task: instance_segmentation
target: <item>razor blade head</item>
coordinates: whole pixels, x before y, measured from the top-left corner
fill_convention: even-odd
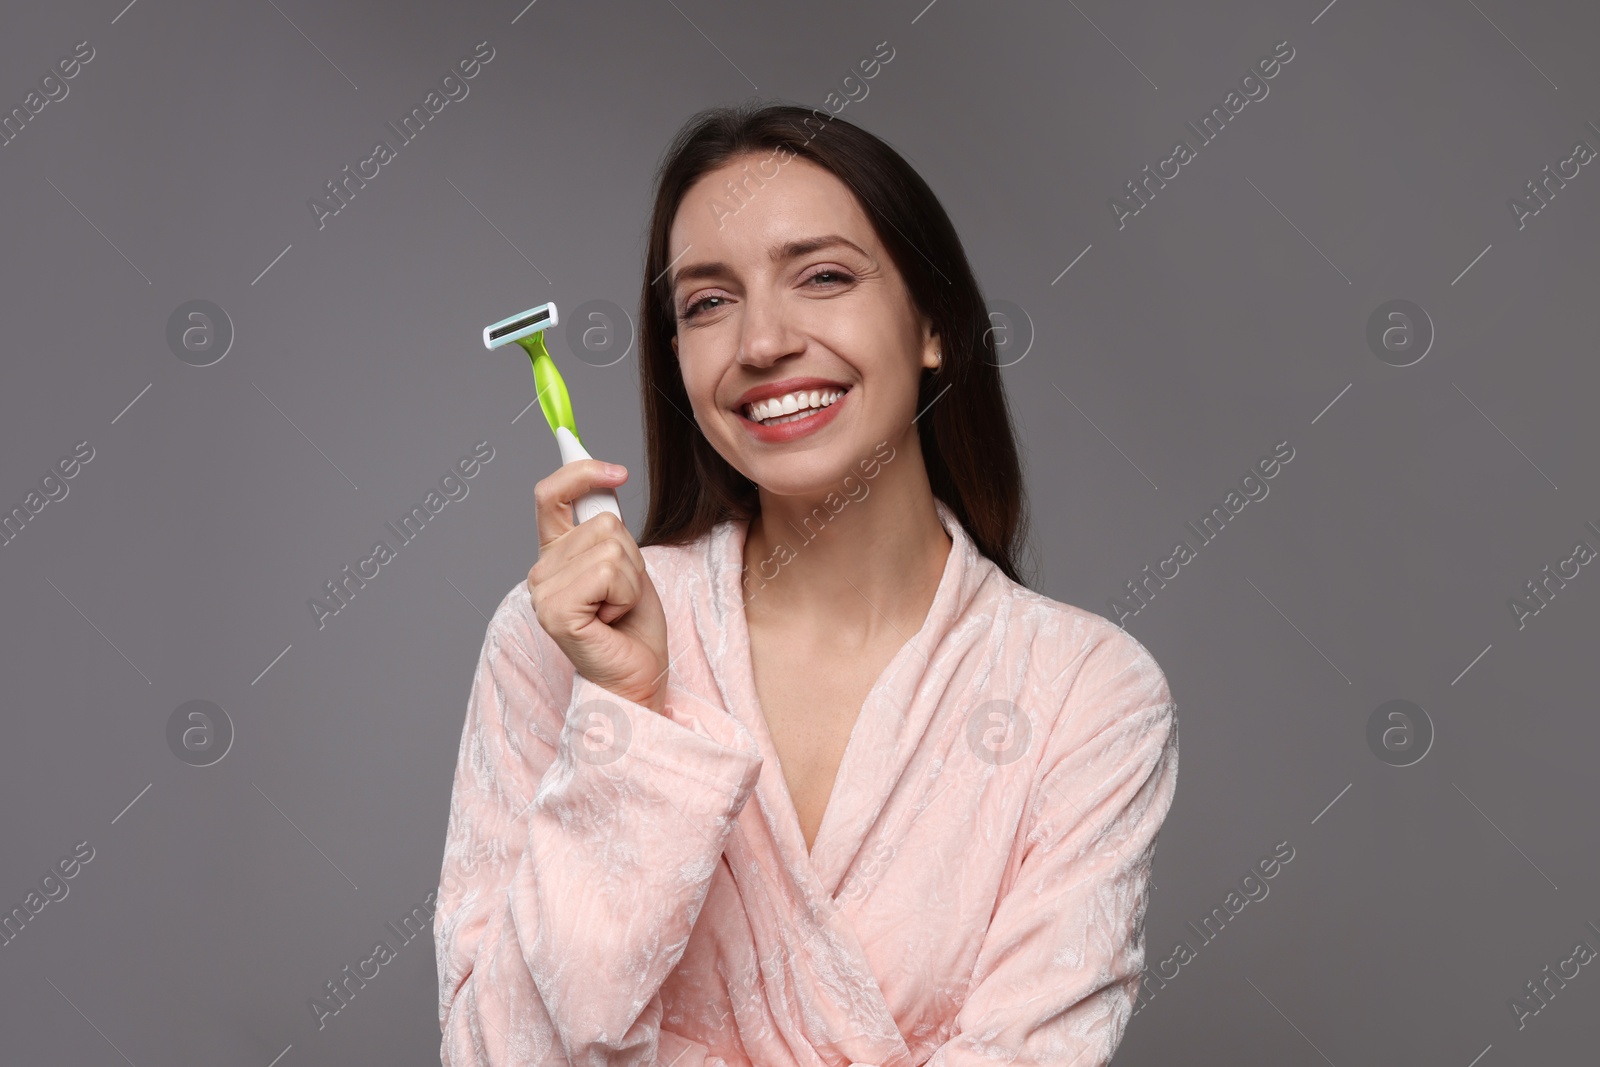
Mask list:
[[[540,305],[484,328],[483,339],[485,347],[491,350],[527,337],[558,324],[557,306],[553,302]]]

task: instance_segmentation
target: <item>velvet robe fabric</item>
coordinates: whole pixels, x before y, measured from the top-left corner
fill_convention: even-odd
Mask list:
[[[1105,618],[1020,587],[983,556],[945,503],[935,503],[952,544],[927,620],[892,659],[864,702],[810,854],[756,696],[742,594],[765,576],[743,573],[744,521],[726,521],[692,544],[641,550],[668,617],[670,666],[666,715],[616,696],[579,674],[537,622],[525,581],[505,595],[487,629],[468,702],[455,775],[434,927],[444,1065],[667,1065],[678,1067],[972,1067],[979,1065],[1098,1067],[1109,1062],[1131,1014],[1144,961],[1143,925],[1156,835],[1173,800],[1177,768],[1176,707],[1161,669],[1141,643]]]

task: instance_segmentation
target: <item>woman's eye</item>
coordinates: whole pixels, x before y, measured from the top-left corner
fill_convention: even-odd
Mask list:
[[[686,305],[681,314],[681,318],[686,319],[691,318],[700,313],[705,305],[714,300],[720,301],[726,299],[722,297],[713,295]]]
[[[679,317],[686,321],[725,304],[729,298],[719,295],[709,295],[684,306]],[[820,287],[853,282],[854,276],[842,270],[823,269],[805,278],[805,284],[818,283]]]

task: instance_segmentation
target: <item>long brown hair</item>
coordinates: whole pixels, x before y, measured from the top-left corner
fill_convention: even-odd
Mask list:
[[[954,512],[981,552],[1020,585],[1016,554],[1028,539],[1019,457],[992,341],[989,314],[957,233],[933,191],[902,156],[877,136],[831,114],[789,104],[707,108],[691,117],[674,138],[658,169],[640,305],[639,353],[649,486],[649,510],[638,544],[684,544],[726,519],[752,519],[759,511],[758,488],[714,449],[695,421],[671,344],[676,331],[668,257],[669,232],[684,193],[704,174],[745,153],[791,153],[827,169],[854,192],[907,285],[917,309],[930,320],[941,341],[941,366],[921,375],[917,408],[919,440],[932,492]]]

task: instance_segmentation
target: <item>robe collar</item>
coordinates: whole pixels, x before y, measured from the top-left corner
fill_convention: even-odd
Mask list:
[[[692,620],[710,679],[700,678],[701,663],[685,663],[686,681],[720,691],[721,707],[746,730],[763,760],[757,783],[726,840],[724,855],[744,907],[751,911],[754,948],[769,987],[767,994],[786,1039],[810,1042],[823,1061],[909,1067],[912,1061],[851,918],[858,895],[837,901],[846,873],[871,879],[874,865],[856,862],[869,837],[894,844],[919,805],[903,802],[892,825],[878,825],[896,791],[916,791],[928,785],[909,776],[938,772],[940,762],[922,742],[937,717],[957,714],[987,673],[973,666],[970,650],[995,641],[994,625],[1014,584],[977,547],[948,505],[934,498],[939,520],[952,541],[933,601],[920,629],[899,649],[872,686],[852,730],[813,849],[809,854],[755,690],[742,588],[747,520],[724,520],[697,545],[697,568],[706,579],[687,588]]]

